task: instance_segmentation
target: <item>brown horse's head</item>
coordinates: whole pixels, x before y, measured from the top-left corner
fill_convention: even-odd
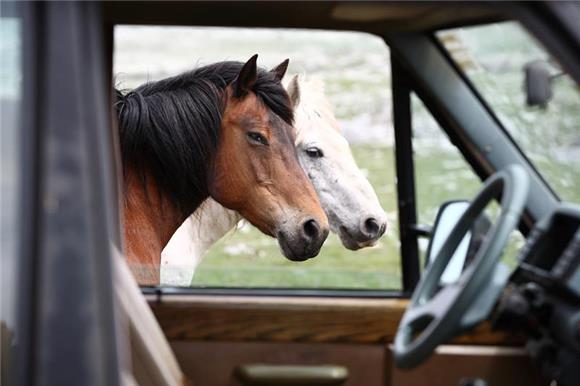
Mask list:
[[[255,54],[241,69],[237,77],[226,89],[226,106],[223,113],[220,138],[208,183],[210,195],[221,204],[238,212],[264,233],[276,237],[285,256],[290,260],[301,261],[317,255],[329,231],[328,221],[310,181],[299,164],[294,144],[295,134],[292,124],[291,103],[281,84],[288,62],[284,62],[270,72],[257,68]]]

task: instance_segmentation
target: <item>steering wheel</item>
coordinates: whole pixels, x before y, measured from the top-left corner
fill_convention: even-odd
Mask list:
[[[470,329],[487,318],[496,301],[508,280],[510,272],[506,266],[498,263],[510,234],[518,225],[529,191],[529,177],[524,168],[518,165],[512,165],[488,177],[480,191],[460,218],[418,284],[399,326],[394,343],[394,357],[396,365],[401,368],[412,368],[427,359],[437,346]],[[473,259],[463,271],[459,279],[454,283],[440,287],[440,279],[456,248],[479,216],[493,199],[501,196],[501,211]]]

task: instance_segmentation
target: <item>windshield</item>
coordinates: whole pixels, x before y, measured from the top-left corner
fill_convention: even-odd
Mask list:
[[[555,60],[516,22],[503,22],[488,25],[440,31],[436,36],[493,110],[511,136],[544,177],[561,199],[580,203],[580,92],[578,87],[568,75],[564,74]],[[539,66],[550,75],[549,87],[552,95],[551,99],[543,105],[531,107],[527,105],[527,94],[525,88],[525,68],[531,64]]]

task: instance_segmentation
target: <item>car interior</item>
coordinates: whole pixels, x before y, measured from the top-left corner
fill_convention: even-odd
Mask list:
[[[521,82],[514,86],[522,97],[517,108],[547,109],[564,117],[566,110],[554,110],[558,83],[566,78],[577,102],[580,77],[580,30],[574,21],[580,7],[567,3],[285,2],[120,2],[12,7],[7,12],[23,19],[22,54],[23,91],[22,116],[19,146],[27,146],[17,166],[22,171],[19,194],[18,253],[22,267],[15,285],[24,300],[17,300],[18,349],[12,358],[2,355],[3,385],[11,375],[18,385],[51,384],[121,385],[474,385],[576,385],[580,378],[580,215],[578,153],[571,153],[568,185],[555,183],[545,175],[549,159],[536,159],[520,136],[497,110],[502,97],[470,71],[449,30],[507,23],[517,24],[558,65],[529,62],[521,71]],[[388,47],[391,86],[394,162],[383,167],[394,169],[399,254],[401,283],[398,289],[246,287],[201,285],[189,287],[139,286],[123,256],[121,161],[116,120],[113,113],[117,36],[114,30],[120,26],[178,26],[256,28],[363,32],[381,38]],[[473,196],[438,202],[433,223],[427,224],[418,216],[420,182],[418,135],[413,131],[418,102],[478,180]],[[578,150],[578,115],[571,116],[565,143]],[[2,322],[2,352],[9,352],[12,333]],[[63,371],[63,360],[78,364]]]

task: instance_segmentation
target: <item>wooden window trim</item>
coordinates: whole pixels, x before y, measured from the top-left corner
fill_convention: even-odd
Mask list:
[[[334,343],[388,343],[392,342],[400,320],[408,303],[407,299],[381,299],[289,297],[216,296],[174,295],[160,300],[154,296],[146,296],[149,303],[167,338],[174,341],[239,341]],[[453,340],[452,344],[493,345],[520,345],[523,339],[503,333],[491,331],[490,325],[485,323],[473,331]]]

